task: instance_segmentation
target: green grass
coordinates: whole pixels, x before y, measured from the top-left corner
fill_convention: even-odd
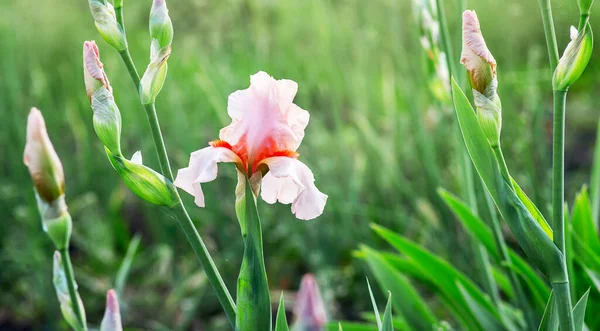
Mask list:
[[[453,192],[461,192],[459,148],[463,148],[454,136],[456,122],[451,108],[436,110],[425,86],[425,66],[409,1],[316,0],[308,1],[231,0],[227,1],[172,0],[168,3],[176,32],[167,80],[156,104],[173,168],[186,167],[190,153],[218,136],[218,130],[229,122],[226,111],[228,93],[248,87],[250,75],[262,69],[275,77],[294,79],[301,86],[295,102],[312,115],[299,156],[312,168],[319,188],[330,197],[323,216],[311,222],[296,221],[287,206],[258,203],[264,228],[265,256],[271,289],[296,289],[301,275],[308,271],[316,273],[335,317],[354,318],[369,307],[364,281],[365,268],[350,253],[362,243],[385,248],[369,229],[370,221],[389,227],[442,254],[460,238],[441,232],[446,221],[439,212],[443,207],[431,194],[440,183]],[[131,236],[140,232],[143,240],[123,294],[125,325],[143,328],[184,328],[191,323],[224,323],[222,314],[176,222],[131,194],[113,171],[92,128],[92,113],[84,91],[81,54],[84,40],[96,40],[123,117],[123,151],[128,156],[141,149],[146,163],[159,168],[142,106],[118,54],[97,34],[85,0],[39,1],[0,1],[0,242],[0,322],[63,329],[51,282],[52,245],[41,229],[29,176],[22,162],[26,116],[31,105],[42,109],[50,135],[65,167],[68,203],[74,220],[73,261],[89,321],[100,321],[104,294],[112,285]],[[496,58],[504,112],[503,145],[512,173],[544,213],[549,202],[549,126],[551,118],[551,94],[543,32],[537,1],[480,1],[468,2],[478,13],[488,45]],[[207,208],[197,209],[189,196],[184,198],[231,291],[235,288],[243,247],[234,211],[235,170],[224,165],[217,180],[204,186]],[[571,89],[567,119],[567,201],[588,177],[598,115],[594,94],[600,87],[598,57],[596,53],[582,79]],[[143,71],[150,55],[147,21],[151,1],[125,1],[125,16],[129,42],[138,71]],[[578,12],[574,1],[554,1],[559,49],[568,41],[568,22],[574,22]],[[455,53],[459,55],[458,11],[451,3],[448,12]],[[456,255],[452,261],[469,275],[469,262]],[[435,164],[423,164],[423,148],[435,156]],[[440,174],[439,183],[426,172],[428,166]],[[424,141],[417,141],[418,123],[424,130]]]

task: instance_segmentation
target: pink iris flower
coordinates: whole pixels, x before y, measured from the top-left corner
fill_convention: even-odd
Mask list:
[[[205,207],[205,200],[200,184],[212,181],[217,177],[217,162],[232,162],[236,164],[239,182],[249,178],[253,184],[260,182],[261,198],[271,205],[277,201],[284,204],[291,204],[292,213],[299,219],[306,220],[313,219],[321,215],[328,197],[316,188],[312,171],[303,163],[298,160],[297,150],[304,136],[304,131],[309,121],[309,113],[292,102],[299,87],[293,80],[277,80],[262,71],[250,76],[250,88],[232,93],[228,100],[228,113],[233,123],[220,130],[219,139],[210,142],[209,146],[192,153],[188,167],[179,170],[174,184],[195,197],[195,203],[200,207]]]

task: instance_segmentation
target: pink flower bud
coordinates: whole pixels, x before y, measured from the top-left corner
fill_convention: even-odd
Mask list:
[[[104,71],[102,62],[100,60],[98,47],[94,41],[85,41],[83,47],[84,78],[85,82],[86,90],[89,99],[91,100],[92,96],[99,88],[103,87],[107,89],[110,94],[112,91],[107,77]]]
[[[305,331],[322,331],[327,319],[324,304],[315,277],[311,274],[307,274],[303,276],[300,288],[297,295],[296,303],[294,307],[295,322],[296,330]]]
[[[490,85],[496,75],[496,62],[493,56],[487,47],[480,29],[480,25],[475,11],[468,10],[463,13],[463,47],[460,62],[464,65],[468,72],[472,88],[483,94]]]
[[[24,163],[28,168],[38,194],[43,201],[50,203],[54,201],[64,194],[64,177],[63,168],[60,160],[54,149],[47,132],[44,119],[40,111],[36,108],[32,108],[28,117],[27,126],[27,140],[24,152]]]
[[[121,317],[120,312],[118,298],[116,292],[112,289],[107,292],[105,313],[100,326],[100,331],[122,331]]]

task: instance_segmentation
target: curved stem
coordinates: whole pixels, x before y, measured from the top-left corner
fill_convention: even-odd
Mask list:
[[[86,323],[82,312],[80,308],[79,301],[76,288],[74,275],[69,253],[68,248],[60,249],[60,251],[62,258],[62,262],[66,278],[73,311],[82,328],[81,330],[87,330]]]
[[[123,14],[123,0],[115,0],[114,3],[114,8],[117,22],[121,25],[121,28],[125,31],[124,21]]]
[[[549,57],[550,66],[553,73],[558,63],[559,56],[554,25],[550,0],[539,0],[545,34],[547,46]]]

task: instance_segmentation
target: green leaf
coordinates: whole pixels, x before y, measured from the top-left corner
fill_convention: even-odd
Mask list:
[[[388,291],[388,299],[385,310],[382,325],[382,330],[380,331],[394,331],[393,325],[392,320],[393,322],[392,315],[392,293]]]
[[[392,300],[392,303],[397,312],[406,319],[411,326],[418,330],[429,329],[438,321],[418,292],[406,277],[395,270],[393,266],[389,264],[383,256],[376,251],[366,246],[362,246],[362,250],[365,255],[365,259],[379,284],[383,290],[389,291],[395,295]]]
[[[500,195],[503,188],[499,177],[499,171],[498,164],[487,139],[481,129],[474,110],[463,92],[453,79],[452,82],[452,88],[454,104],[463,138],[472,161],[477,171],[487,188],[496,204],[500,199]]]
[[[590,279],[598,293],[600,293],[600,274],[597,273],[585,267],[583,268]]]
[[[556,302],[554,297],[553,290],[549,296],[543,316],[539,326],[538,331],[558,331],[559,325],[558,314],[556,308]]]
[[[382,324],[378,308],[375,300],[374,297],[368,278],[366,278],[371,301],[376,319],[377,325],[378,330],[381,331],[382,327]]]
[[[489,331],[500,331],[506,329],[499,323],[498,316],[494,316],[488,311],[476,302],[460,282],[457,281],[456,284],[460,291],[467,304],[473,313],[477,320],[484,330]]]
[[[550,288],[546,283],[531,266],[521,257],[517,253],[512,250],[509,250],[509,254],[512,263],[509,267],[517,272],[522,279],[527,283],[527,287],[531,290],[540,307],[543,306],[550,294]]]
[[[593,221],[591,208],[586,186],[585,185],[576,197],[572,212],[572,228],[577,238],[577,243],[573,243],[576,250],[575,254],[584,265],[587,265],[595,257],[590,257],[586,249],[582,249],[582,245],[586,246],[593,252],[600,252],[600,238]]]
[[[473,109],[463,92],[453,79],[452,86],[454,103],[462,135],[473,163],[484,184],[504,219],[508,224],[518,242],[534,265],[541,270],[552,280],[563,281],[563,273],[560,267],[562,258],[561,253],[529,210],[525,204],[513,190],[513,185],[503,178],[498,163],[486,138],[480,127]]]
[[[363,323],[349,322],[330,322],[325,325],[324,330],[329,331],[335,331],[342,330],[342,326],[344,331],[378,331],[377,327]]]
[[[553,231],[548,223],[543,216],[539,210],[520,187],[516,181],[511,176],[511,182],[513,186],[518,197],[527,209],[531,215],[537,222],[549,238],[551,240],[553,240]]]
[[[576,331],[582,331],[584,328],[584,321],[586,308],[590,290],[588,289],[574,307],[573,310],[573,316],[575,328]]]
[[[277,315],[276,320],[275,331],[289,331],[289,328],[287,323],[286,314],[285,310],[283,292],[280,297],[280,301]]]
[[[592,173],[590,183],[591,189],[590,193],[590,197],[592,204],[592,218],[594,222],[599,222],[600,204],[600,197],[599,193],[600,189],[600,120],[598,120],[597,125],[596,139],[594,153],[592,168]],[[596,224],[598,228],[598,223],[596,223]]]
[[[120,298],[123,291],[127,277],[128,277],[131,266],[139,245],[141,241],[141,235],[137,234],[131,239],[129,244],[124,258],[119,269],[115,278],[115,290]]]
[[[433,282],[448,301],[452,303],[450,306],[455,310],[455,316],[463,322],[470,329],[481,329],[478,325],[477,321],[456,285],[457,280],[460,282],[473,298],[477,302],[495,316],[498,316],[498,312],[489,299],[472,281],[446,261],[429,252],[413,242],[389,230],[372,223],[372,227],[376,233],[391,244],[395,249],[409,257],[421,271],[428,276],[429,280]]]
[[[242,227],[242,234],[244,242],[244,253],[238,281],[237,292],[237,303],[236,326],[236,331],[271,330],[271,314],[270,297],[266,272],[264,262],[261,225],[256,206],[256,200],[254,196],[249,181],[245,180],[245,196],[239,197],[236,203],[236,210],[239,222]]]
[[[468,208],[466,204],[455,196],[442,188],[438,188],[438,193],[460,221],[471,234],[485,246],[489,253],[493,255],[497,259],[499,258],[497,247],[496,247],[492,233],[488,227],[484,222],[471,212],[470,208]]]

